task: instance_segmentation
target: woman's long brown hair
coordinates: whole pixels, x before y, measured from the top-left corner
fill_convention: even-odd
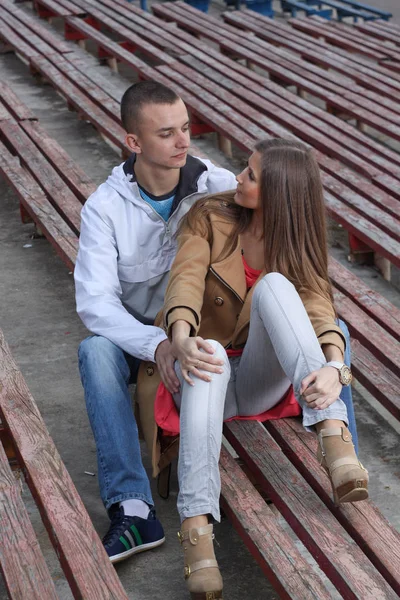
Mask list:
[[[260,193],[262,208],[265,267],[267,272],[279,272],[295,285],[296,289],[306,288],[332,300],[332,292],[328,274],[327,228],[322,184],[318,165],[311,149],[299,142],[282,139],[273,139],[258,142],[254,149],[261,154],[261,170]],[[224,220],[229,219],[234,225],[232,232],[224,248],[223,255],[227,256],[236,245],[238,236],[246,230],[251,221],[253,211],[236,205],[233,200],[234,192],[228,192],[201,199],[187,214],[182,225],[198,231],[199,224],[210,210]]]

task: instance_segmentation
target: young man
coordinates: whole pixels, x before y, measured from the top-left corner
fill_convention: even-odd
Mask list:
[[[94,335],[83,341],[79,349],[79,365],[89,417],[96,442],[101,496],[111,519],[110,529],[102,541],[112,562],[122,560],[137,552],[153,548],[165,542],[163,529],[155,514],[149,481],[142,463],[137,428],[128,387],[130,383],[135,382],[140,360],[155,361],[165,384],[171,392],[176,391],[178,386],[169,342],[163,330],[152,325],[162,304],[169,271],[176,252],[175,234],[180,220],[194,202],[204,195],[236,188],[236,178],[231,172],[214,166],[210,161],[197,159],[187,154],[190,142],[188,113],[183,102],[173,91],[159,83],[148,81],[132,85],[125,93],[121,102],[121,119],[127,133],[126,142],[133,153],[124,164],[113,169],[112,174],[87,201],[83,209],[79,251],[75,271],[77,311],[85,325]]]

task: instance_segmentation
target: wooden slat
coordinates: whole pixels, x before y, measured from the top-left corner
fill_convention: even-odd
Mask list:
[[[0,19],[6,24],[26,42],[34,47],[39,52],[45,55],[49,55],[53,53],[58,53],[58,51],[31,30],[26,27],[13,16],[0,6]]]
[[[335,306],[340,316],[348,325],[351,335],[357,339],[386,366],[396,375],[400,377],[400,345],[397,340],[384,330],[381,326],[376,323],[360,308],[349,298],[345,296],[339,291],[334,291]]]
[[[4,450],[0,442],[0,567],[9,596],[11,600],[48,600],[57,600],[58,597],[50,574],[21,496],[21,487],[10,469]]]
[[[290,460],[315,491],[361,548],[375,566],[396,592],[400,595],[400,534],[389,523],[371,501],[366,501],[355,503],[346,503],[336,507],[332,501],[331,484],[326,474],[316,459],[317,445],[316,437],[305,430],[298,419],[281,419],[266,422],[265,426]]]
[[[8,0],[2,0],[1,6],[20,23],[19,33],[21,33],[21,29],[28,29],[56,50],[60,54],[71,52],[74,48],[70,45],[67,45],[65,42],[54,35],[49,29],[44,27],[38,20],[29,15],[14,4]],[[34,44],[35,39],[31,40]]]
[[[328,600],[331,596],[320,579],[310,567],[298,550],[293,540],[278,522],[276,517],[235,461],[225,448],[222,448],[220,457],[221,491],[221,498],[222,506],[252,554],[264,572],[279,594],[280,598],[295,600]]]
[[[37,49],[36,49],[28,43],[26,43],[22,37],[15,33],[5,22],[0,19],[0,38],[14,49],[14,52],[28,60],[32,57],[40,55]]]
[[[84,116],[89,121],[116,146],[122,150],[126,150],[125,141],[126,134],[122,127],[120,126],[86,96],[59,71],[56,67],[43,57],[36,57],[31,60],[31,65],[63,95],[74,108]]]
[[[399,394],[400,386],[400,378],[395,376],[390,369],[384,368],[372,353],[364,347],[363,343],[356,339],[352,339],[352,370],[356,378],[399,422],[400,420],[400,398]]]
[[[19,124],[33,141],[67,185],[80,200],[83,204],[95,190],[97,186],[94,183],[78,165],[53,138],[49,137],[39,123],[23,122]]]
[[[73,3],[66,0],[34,0],[34,6],[37,8],[42,6],[46,8],[55,15],[60,17],[71,16],[76,16],[82,14],[82,11],[73,4]]]
[[[0,124],[0,131],[7,144],[19,157],[26,168],[39,183],[48,196],[54,206],[60,213],[76,234],[80,229],[80,217],[81,205],[76,196],[66,186],[61,178],[47,161],[35,145],[19,126],[17,123],[9,121],[2,121]]]
[[[0,81],[0,100],[10,112],[16,120],[37,120],[32,112],[19,98],[12,88],[3,81]]]
[[[396,599],[397,595],[391,588],[356,544],[340,525],[333,515],[286,457],[261,423],[250,421],[225,423],[224,432],[228,440],[236,451],[256,475],[258,482],[266,492],[293,529],[314,557],[320,567],[331,580],[345,599],[382,600]]]
[[[86,510],[48,432],[35,402],[31,395],[21,374],[11,355],[2,333],[0,335],[0,417],[7,425],[16,444],[20,462],[26,470],[28,484],[41,513],[42,518],[57,553],[75,598],[85,598],[85,600],[127,600],[128,598],[93,526]]]
[[[370,288],[366,283],[356,276],[348,269],[339,263],[332,257],[329,258],[329,275],[336,288],[345,295],[349,297],[354,303],[365,311],[371,318],[388,332],[392,336],[400,342],[400,310],[390,302],[382,295]]]
[[[78,239],[59,214],[50,203],[43,191],[29,173],[24,170],[20,165],[18,159],[10,154],[4,145],[0,141],[0,172],[18,196],[21,202],[26,210],[54,248],[57,253],[66,264],[69,269],[73,270],[75,263],[78,250]]]
[[[121,31],[122,36],[128,41],[138,48],[144,53],[153,59],[160,63],[164,63],[169,64],[175,60],[169,55],[161,51],[154,45],[144,41],[143,39],[126,29]],[[78,17],[67,17],[66,20],[69,26],[83,34],[97,43],[103,48],[107,50],[110,48],[110,39],[102,33],[97,30]],[[113,44],[111,47],[114,48]]]

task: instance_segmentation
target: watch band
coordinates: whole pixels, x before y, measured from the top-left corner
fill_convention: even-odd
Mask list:
[[[344,366],[346,366],[344,362],[334,361],[329,361],[323,366],[330,366],[335,368],[339,370]]]

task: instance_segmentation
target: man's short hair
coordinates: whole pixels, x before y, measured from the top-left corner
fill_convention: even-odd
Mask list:
[[[149,104],[173,104],[179,100],[179,96],[171,89],[164,85],[155,81],[141,81],[130,86],[125,92],[121,101],[121,118],[122,124],[127,133],[136,133],[139,122],[139,114],[143,106]]]

